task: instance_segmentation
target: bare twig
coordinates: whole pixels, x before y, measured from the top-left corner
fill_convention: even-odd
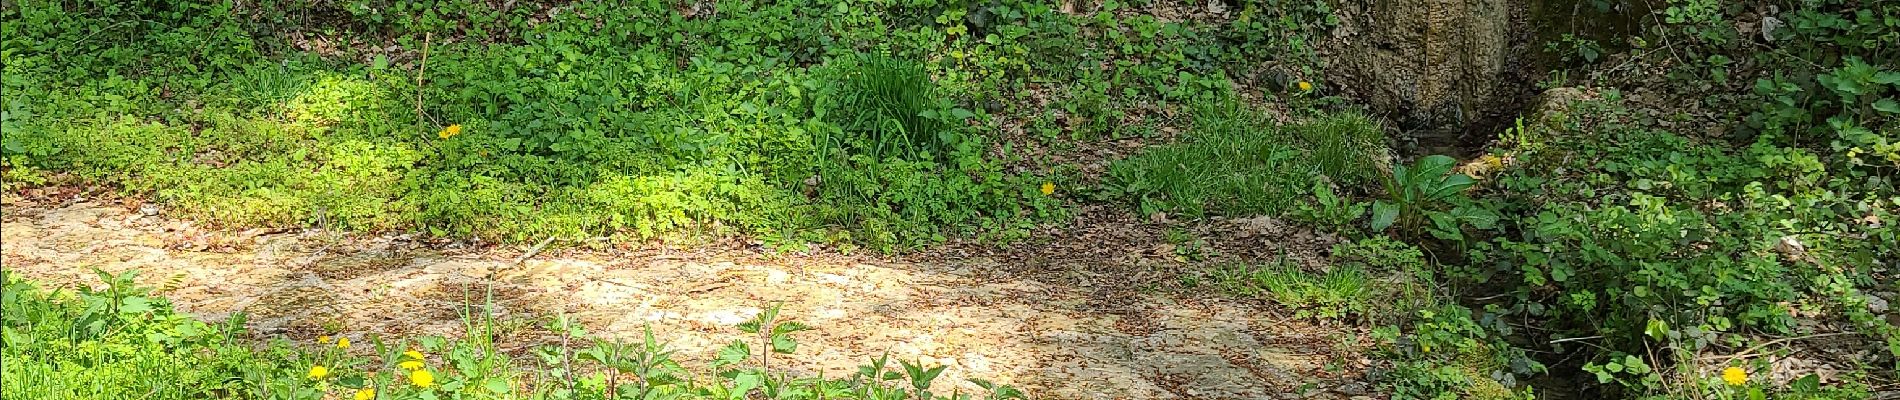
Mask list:
[[[518,266],[541,251],[553,241],[555,240],[555,237],[551,236],[545,239],[520,256],[511,263],[510,266]]]
[[[425,33],[425,41],[420,64],[416,77],[416,103],[415,110],[418,116],[418,121],[427,120],[434,121],[425,115],[423,105],[423,95],[424,81],[430,45],[432,41],[432,33]]]
[[[1548,344],[1554,344],[1566,342],[1586,340],[1599,339],[1603,338],[1605,336],[1598,335],[1596,336],[1565,338],[1553,340],[1548,342]]]
[[[1495,295],[1476,298],[1470,299],[1472,301],[1485,301],[1511,296],[1516,294],[1514,293],[1504,293]]]

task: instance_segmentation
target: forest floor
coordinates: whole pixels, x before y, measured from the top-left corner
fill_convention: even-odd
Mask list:
[[[371,335],[463,334],[467,312],[480,313],[485,304],[501,328],[500,347],[516,354],[561,339],[543,327],[551,316],[567,315],[602,337],[636,341],[647,327],[687,364],[705,363],[724,344],[744,336],[733,327],[773,302],[783,302],[783,316],[818,328],[800,335],[799,355],[773,367],[797,375],[847,376],[868,358],[883,354],[951,367],[941,382],[974,392],[966,377],[1015,385],[1037,398],[1363,398],[1372,390],[1363,373],[1374,361],[1349,348],[1367,335],[1363,327],[1298,319],[1263,302],[1179,287],[1185,263],[1158,235],[1155,223],[1101,210],[1086,211],[1070,229],[1042,231],[1017,246],[954,245],[900,257],[768,254],[741,244],[623,249],[555,245],[547,248],[416,241],[404,236],[369,236],[309,230],[275,232],[207,229],[135,202],[55,191],[5,197],[0,264],[10,273],[55,287],[102,284],[93,269],[114,273],[139,269],[139,282],[161,288],[180,310],[214,321],[243,312],[254,336],[306,341],[322,334],[361,338]],[[1314,264],[1331,239],[1263,219],[1207,222],[1198,232],[1218,232],[1207,246],[1272,253]]]

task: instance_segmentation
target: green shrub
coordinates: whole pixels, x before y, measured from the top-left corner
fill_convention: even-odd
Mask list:
[[[126,393],[138,393],[148,398],[175,399],[214,397],[243,387],[237,380],[252,369],[276,367],[242,345],[233,343],[228,326],[208,324],[174,313],[168,301],[130,283],[134,274],[113,275],[101,272],[99,276],[108,284],[107,290],[46,293],[27,283],[5,275],[0,305],[6,319],[0,327],[0,355],[8,361],[0,364],[0,395],[9,398],[63,399],[118,399]]]
[[[1384,374],[1381,384],[1391,390],[1393,399],[1487,399],[1494,400],[1535,398],[1533,389],[1527,386],[1518,389],[1517,377],[1545,372],[1545,366],[1526,357],[1523,352],[1504,341],[1498,330],[1481,324],[1470,309],[1455,304],[1417,310],[1412,323],[1404,330],[1388,327],[1375,330],[1372,335],[1381,341],[1380,349],[1395,362]],[[1399,334],[1405,334],[1407,340],[1399,340]]]
[[[1888,219],[1900,205],[1890,184],[1867,185],[1853,169],[1829,169],[1809,150],[1775,146],[1769,137],[1739,149],[1620,122],[1626,113],[1613,94],[1606,102],[1586,105],[1578,114],[1598,116],[1534,151],[1519,155],[1520,164],[1499,177],[1493,197],[1505,205],[1507,235],[1475,248],[1471,257],[1523,297],[1512,311],[1545,319],[1555,335],[1570,337],[1598,336],[1595,369],[1616,371],[1602,376],[1638,393],[1663,389],[1675,363],[1695,353],[1631,356],[1659,346],[1685,350],[1735,346],[1750,333],[1785,335],[1801,333],[1791,310],[1820,310],[1888,343],[1889,353],[1900,354],[1900,332],[1870,313],[1862,301],[1862,291],[1879,281],[1878,259],[1890,259],[1896,248],[1890,232],[1866,221]]]
[[[1420,158],[1412,167],[1395,166],[1385,182],[1386,198],[1372,203],[1371,229],[1381,232],[1394,225],[1416,238],[1420,232],[1428,232],[1438,239],[1463,243],[1465,227],[1484,229],[1493,227],[1498,218],[1493,212],[1472,203],[1464,191],[1476,183],[1476,179],[1461,173],[1452,173],[1456,160],[1442,155],[1434,155]]]

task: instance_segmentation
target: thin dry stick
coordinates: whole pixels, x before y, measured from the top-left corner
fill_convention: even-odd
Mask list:
[[[1743,352],[1727,356],[1714,356],[1701,358],[1706,359],[1724,358],[1724,364],[1731,363],[1736,359],[1754,355],[1754,352],[1763,348],[1777,344],[1786,342],[1816,338],[1845,335],[1857,334],[1860,332],[1834,332],[1830,333],[1815,334],[1797,337],[1779,339],[1766,342],[1743,351]]]
[[[511,267],[520,265],[527,260],[540,252],[552,242],[555,240],[555,236],[549,236],[513,261],[510,265]]]
[[[1586,340],[1599,339],[1605,336],[1597,335],[1598,336],[1577,337],[1557,339],[1548,342],[1548,344],[1554,344],[1566,342]]]
[[[419,121],[427,119],[434,123],[433,119],[429,118],[424,114],[423,103],[423,85],[430,45],[432,38],[432,33],[425,33],[425,44],[422,54],[421,63],[416,76],[416,83],[417,87],[416,94],[416,104],[415,108]]]

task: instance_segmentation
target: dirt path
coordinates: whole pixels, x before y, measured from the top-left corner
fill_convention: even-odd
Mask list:
[[[482,293],[492,287],[497,316],[515,326],[503,347],[524,348],[553,339],[540,328],[550,316],[564,313],[577,318],[595,335],[632,339],[648,325],[689,364],[708,360],[720,345],[740,337],[733,326],[771,302],[784,301],[784,316],[815,326],[785,367],[797,374],[847,376],[868,357],[888,351],[895,357],[951,366],[937,388],[975,390],[964,378],[982,378],[1018,386],[1037,398],[1066,399],[1238,398],[1340,398],[1362,394],[1365,385],[1338,377],[1357,375],[1328,371],[1327,363],[1359,364],[1361,358],[1330,356],[1331,334],[1242,305],[1135,291],[1110,292],[988,273],[1011,266],[988,256],[933,263],[871,263],[833,258],[766,257],[756,254],[616,254],[576,250],[538,254],[515,266],[518,249],[455,250],[452,246],[428,246],[398,237],[340,239],[317,232],[217,232],[108,203],[8,204],[0,232],[0,264],[11,273],[51,285],[99,283],[92,270],[141,270],[140,282],[165,287],[180,309],[212,320],[245,311],[257,336],[302,339],[333,331],[356,337],[368,334],[457,334],[462,329],[461,311],[483,304]],[[1116,277],[1070,272],[1110,282]]]

